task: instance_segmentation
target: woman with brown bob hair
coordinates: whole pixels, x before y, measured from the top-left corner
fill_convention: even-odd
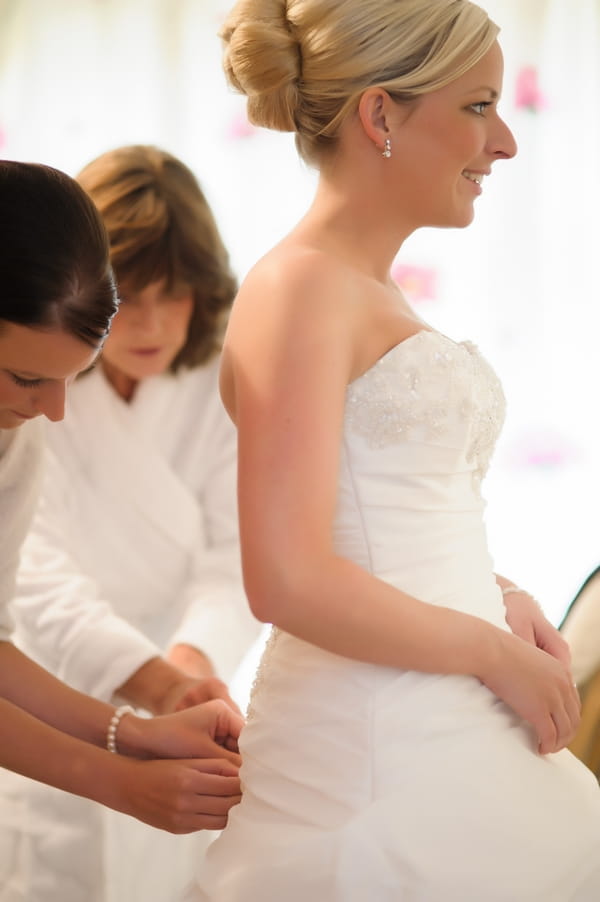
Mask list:
[[[42,664],[75,687],[103,700],[118,699],[152,714],[164,714],[220,696],[235,708],[226,686],[260,627],[248,611],[240,579],[235,489],[236,435],[218,395],[219,348],[236,285],[212,212],[194,175],[179,159],[156,147],[130,146],[107,152],[86,166],[78,177],[106,224],[121,306],[96,367],[75,382],[64,424],[48,431],[49,465],[33,527],[24,549],[15,608],[19,643]],[[84,898],[105,899],[109,885],[145,902],[175,898],[190,876],[207,839],[163,837],[120,816],[105,817],[85,801],[42,798],[25,787],[21,791],[32,811],[49,811],[52,823],[70,822],[70,834],[53,833],[51,840],[22,831],[32,848],[36,880],[45,882],[45,901],[76,902]]]
[[[119,148],[104,154],[86,166],[79,174],[78,181],[91,196],[100,212],[109,234],[112,264],[119,286],[137,291],[162,278],[168,289],[184,281],[192,290],[194,304],[185,342],[168,367],[174,373],[181,366],[191,367],[203,364],[220,349],[224,326],[237,286],[213,214],[193,173],[176,157],[155,147],[139,145]]]

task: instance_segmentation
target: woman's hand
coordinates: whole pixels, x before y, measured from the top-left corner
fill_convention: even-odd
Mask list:
[[[548,621],[538,603],[529,593],[519,590],[519,592],[509,592],[503,597],[506,611],[505,618],[508,625],[514,634],[529,643],[545,651],[554,657],[569,669],[571,662],[570,650],[568,644],[557,629]]]
[[[179,643],[171,647],[165,659],[181,672],[182,677],[164,697],[161,713],[171,713],[217,698],[221,698],[237,713],[241,714],[240,710],[229,694],[227,685],[215,676],[213,666],[208,657],[201,651],[192,646],[183,643]],[[182,675],[187,673],[188,679]]]
[[[215,699],[221,699],[237,714],[241,715],[241,711],[229,694],[227,685],[215,676],[200,679],[183,677],[170,687],[168,692],[164,695],[160,712],[165,714],[183,710],[190,707]]]
[[[211,677],[215,675],[214,667],[207,655],[193,646],[183,643],[177,643],[170,648],[165,657],[168,662],[189,676],[197,679],[201,679],[207,677]]]
[[[203,829],[220,830],[226,826],[229,809],[240,801],[241,793],[236,766],[220,758],[216,760],[160,760],[142,761],[120,757],[114,763],[115,778],[112,787],[106,788],[115,795],[106,800],[107,804],[152,826],[177,834],[188,833]]]
[[[217,698],[223,699],[237,714],[241,713],[229,694],[226,684],[212,674],[212,668],[204,654],[186,645],[186,650],[193,656],[196,663],[194,675],[176,667],[171,661],[157,656],[144,663],[116,690],[116,694],[137,707],[144,708],[156,715],[167,714]],[[181,650],[184,646],[173,646]],[[185,657],[189,664],[191,658]]]
[[[506,632],[499,632],[496,652],[490,655],[484,667],[485,671],[480,677],[485,685],[534,728],[540,753],[545,754],[558,751],[568,745],[575,735],[580,719],[580,701],[568,667],[557,658],[520,637]]]
[[[201,758],[224,759],[239,767],[240,761],[237,742],[244,723],[243,718],[221,699],[215,699],[173,714],[157,716],[148,720],[127,715],[120,722],[116,739],[119,749],[138,756],[163,758]]]

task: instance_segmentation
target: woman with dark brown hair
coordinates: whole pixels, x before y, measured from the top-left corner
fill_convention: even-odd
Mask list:
[[[239,574],[235,487],[236,435],[217,394],[220,340],[236,286],[210,207],[190,169],[170,154],[153,147],[131,145],[104,154],[84,168],[77,179],[92,198],[106,225],[122,305],[96,367],[73,384],[66,421],[48,432],[49,462],[41,499],[23,555],[15,607],[18,641],[27,652],[71,685],[101,700],[117,699],[154,714],[164,714],[220,696],[233,705],[226,686],[260,626],[248,612]],[[44,902],[104,899],[112,884],[131,902],[174,899],[195,866],[204,838],[165,838],[118,816],[107,818],[83,800],[48,799],[48,794],[27,787],[23,792],[31,811],[46,810],[52,824],[69,820],[70,833],[20,831],[36,862],[25,897],[34,902],[36,885],[44,886]]]
[[[221,699],[182,713],[150,719],[137,718],[131,710],[89,697],[64,684],[21,652],[11,641],[13,623],[9,612],[21,544],[29,527],[42,473],[42,416],[55,423],[63,419],[66,388],[76,375],[94,362],[106,340],[118,302],[109,259],[107,237],[99,215],[81,187],[64,173],[47,166],[0,160],[0,511],[3,525],[0,541],[0,766],[31,779],[21,783],[78,800],[94,800],[157,827],[177,833],[224,826],[229,808],[239,800],[238,757],[233,750],[242,720]],[[17,899],[23,886],[5,867],[0,868],[1,898]],[[0,806],[2,824],[13,822],[23,812],[18,800],[8,794]],[[42,816],[33,827],[42,836],[46,825]],[[24,888],[27,899],[42,898]],[[202,756],[213,760],[190,760]]]

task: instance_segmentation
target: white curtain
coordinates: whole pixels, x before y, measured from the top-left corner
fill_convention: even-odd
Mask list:
[[[599,346],[600,318],[596,266],[600,245],[597,212],[600,208],[600,0],[481,0],[500,26],[507,67],[501,108],[521,147],[516,161],[499,163],[485,185],[474,225],[464,232],[423,231],[409,239],[398,258],[397,275],[420,312],[436,327],[456,338],[470,337],[479,344],[502,376],[509,403],[508,419],[486,486],[490,540],[498,571],[534,590],[550,617],[556,622],[587,571],[600,562],[600,530],[598,526],[600,433],[596,408],[596,389],[600,384]],[[230,3],[217,0],[0,0],[0,154],[5,157],[46,162],[73,173],[99,153],[124,143],[156,143],[181,157],[196,172],[213,206],[239,277],[297,219],[311,198],[315,176],[297,160],[291,136],[253,130],[245,120],[243,100],[227,90],[220,68],[219,24]]]

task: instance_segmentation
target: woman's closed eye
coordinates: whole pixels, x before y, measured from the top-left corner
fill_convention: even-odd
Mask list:
[[[44,380],[40,378],[32,378],[30,379],[21,377],[14,373],[10,372],[9,373],[10,378],[19,386],[25,388],[33,388],[39,386]]]

